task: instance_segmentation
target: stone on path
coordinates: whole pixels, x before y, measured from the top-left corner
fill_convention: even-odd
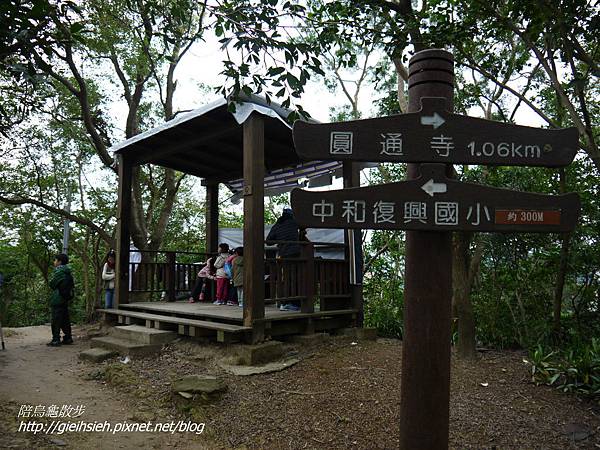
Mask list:
[[[117,355],[117,352],[102,348],[93,348],[80,352],[79,357],[80,359],[94,362],[98,363]]]
[[[181,378],[173,382],[171,386],[172,391],[177,393],[184,392],[195,394],[201,394],[212,395],[220,393],[228,389],[223,380],[215,376],[205,375],[189,375]]]
[[[299,358],[290,358],[286,360],[268,363],[260,366],[241,366],[237,365],[219,364],[223,369],[232,374],[238,376],[247,376],[281,371],[291,367],[301,361]]]

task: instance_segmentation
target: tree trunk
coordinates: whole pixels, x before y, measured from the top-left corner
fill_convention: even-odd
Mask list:
[[[561,320],[562,301],[566,276],[568,268],[568,264],[571,233],[565,233],[562,235],[559,268],[557,275],[557,279],[555,287],[553,307],[553,333],[556,339],[558,339],[560,335],[561,325]],[[566,192],[566,177],[564,168],[561,168],[559,172],[560,180],[560,193],[562,194]]]
[[[568,268],[568,264],[570,245],[570,241],[571,233],[564,233],[562,237],[560,257],[559,268],[557,275],[557,279],[554,294],[553,317],[553,333],[557,339],[560,335],[561,325],[561,319],[562,301],[566,276]]]
[[[458,319],[458,331],[457,354],[460,358],[467,359],[474,359],[476,356],[475,323],[470,297],[471,285],[470,268],[470,260],[469,249],[472,238],[472,233],[464,232],[458,232],[454,234],[453,245],[453,309]]]
[[[95,305],[95,297],[93,291],[92,283],[90,281],[90,273],[91,261],[88,252],[88,244],[86,236],[86,241],[83,250],[80,255],[82,263],[82,280],[85,303],[86,319],[89,322],[94,313]]]

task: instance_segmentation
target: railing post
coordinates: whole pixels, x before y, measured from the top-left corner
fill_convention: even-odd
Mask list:
[[[176,280],[176,252],[166,252],[167,267],[166,268],[166,285],[167,301],[174,302],[176,298],[175,284]]]
[[[276,256],[275,264],[276,270],[275,293],[275,299],[279,299],[284,297],[283,290],[284,269],[284,265],[282,259]]]
[[[306,313],[310,313],[314,312],[315,282],[315,270],[314,251],[314,247],[312,243],[302,245],[302,256],[305,261],[305,276],[304,297],[301,303],[301,312]]]

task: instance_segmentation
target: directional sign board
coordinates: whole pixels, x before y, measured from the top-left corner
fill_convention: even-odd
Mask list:
[[[319,228],[399,229],[414,230],[502,232],[563,232],[573,230],[576,225],[580,209],[579,195],[573,193],[559,196],[543,195],[490,187],[448,179],[445,175],[445,166],[441,164],[422,164],[420,177],[414,180],[366,187],[330,191],[312,192],[296,189],[291,193],[291,202],[296,220],[301,226]]]
[[[418,112],[380,118],[334,123],[316,124],[298,121],[294,124],[293,135],[296,151],[303,160],[345,160],[379,162],[407,162],[411,163],[430,162],[479,165],[531,166],[562,167],[572,163],[578,147],[578,133],[575,127],[564,129],[542,129],[515,125],[458,115],[446,111],[445,98],[426,97],[422,99],[422,109]]]

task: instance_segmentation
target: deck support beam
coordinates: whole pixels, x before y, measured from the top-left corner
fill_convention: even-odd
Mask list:
[[[206,234],[206,253],[216,253],[218,249],[218,232],[219,210],[218,206],[219,204],[219,182],[206,182],[206,199],[205,212]]]
[[[252,343],[260,342],[264,340],[264,279],[264,173],[265,169],[264,158],[264,117],[254,112],[244,123],[243,134],[244,210],[244,280],[243,284],[244,292],[244,306],[243,310],[244,326],[252,327]]]
[[[362,327],[364,318],[363,295],[362,283],[363,271],[362,232],[358,230],[346,230],[344,236],[346,248],[346,259],[348,262],[350,273],[350,289],[352,308],[358,311],[356,321],[356,326]],[[344,188],[360,187],[360,167],[358,163],[350,161],[343,161],[343,180]]]
[[[132,192],[132,184],[133,166],[132,161],[120,154],[118,162],[118,195],[117,218],[116,249],[116,263],[115,292],[114,307],[118,308],[120,304],[124,304],[129,303],[129,251],[130,235]]]

